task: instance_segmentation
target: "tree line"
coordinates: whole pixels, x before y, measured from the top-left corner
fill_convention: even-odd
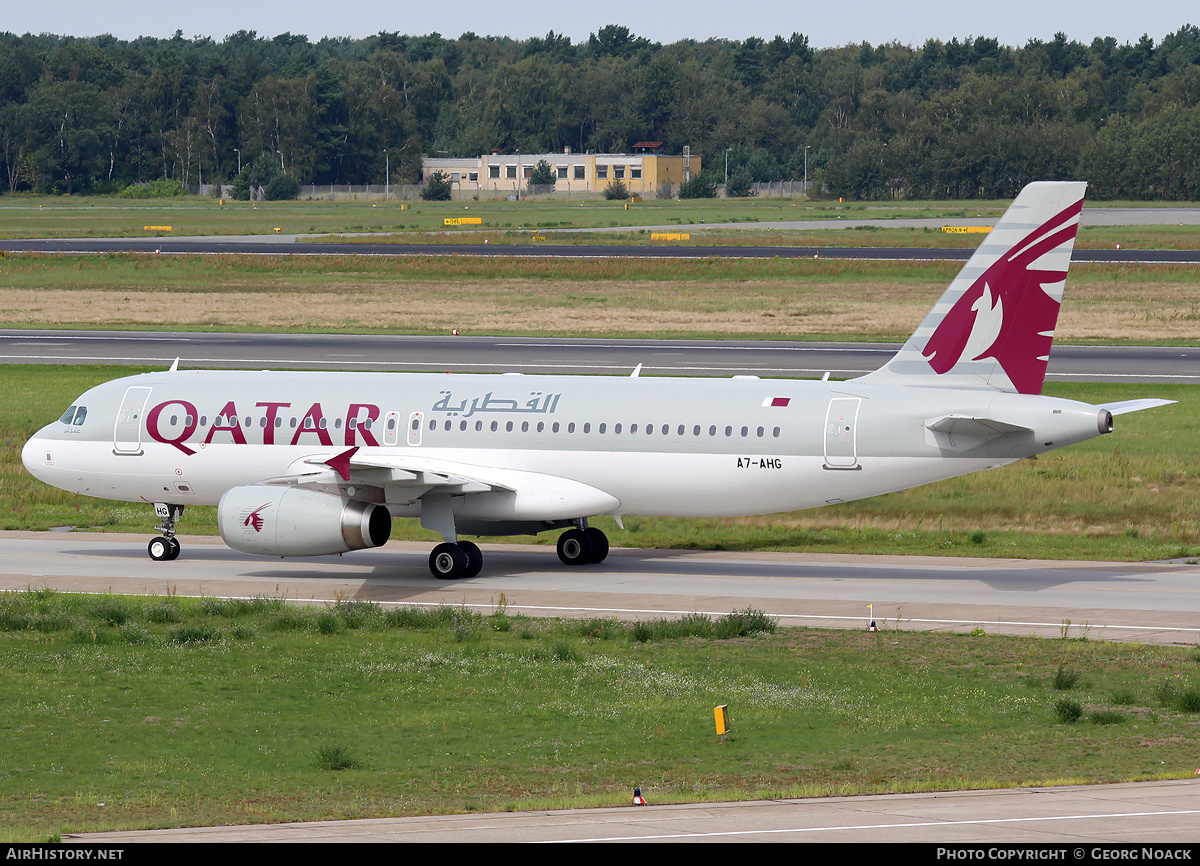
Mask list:
[[[388,166],[393,184],[419,181],[421,155],[473,156],[482,153],[629,152],[638,141],[662,141],[661,152],[702,155],[708,182],[729,177],[730,185],[809,178],[831,194],[860,198],[1005,198],[1033,179],[1084,179],[1094,198],[1200,199],[1200,29],[1188,24],[1157,42],[1145,35],[1135,45],[1099,37],[1086,46],[1062,35],[1012,48],[988,37],[813,49],[805,36],[655,43],[611,24],[578,43],[558,34],[524,40],[463,34],[458,39],[385,33],[362,39],[320,39],[285,33],[270,39],[244,30],[223,39],[74,37],[0,33],[0,191],[58,193],[111,192],[150,181],[247,183],[247,171],[275,171],[305,184],[382,183]]]

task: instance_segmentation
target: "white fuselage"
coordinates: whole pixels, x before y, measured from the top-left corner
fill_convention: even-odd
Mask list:
[[[35,477],[63,489],[101,498],[186,505],[216,504],[228,489],[294,474],[356,446],[358,458],[426,462],[430,467],[476,468],[511,489],[459,494],[454,507],[459,518],[557,520],[607,513],[701,517],[773,513],[868,497],[1003,464],[1098,435],[1095,407],[1064,400],[999,392],[796,380],[291,372],[174,371],[131,377],[100,385],[77,399],[87,414],[45,426],[24,446],[23,462]],[[929,422],[946,418],[1002,418],[1015,427],[975,437],[936,432]],[[399,517],[420,514],[420,498],[404,488],[387,488],[389,509]],[[561,495],[562,484],[595,493]],[[537,484],[557,495],[538,495]]]

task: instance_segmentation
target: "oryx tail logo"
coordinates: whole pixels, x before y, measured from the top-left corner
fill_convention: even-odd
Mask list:
[[[1082,206],[1080,199],[1014,245],[982,274],[958,300],[935,329],[922,353],[935,372],[942,374],[949,372],[962,360],[973,361],[992,358],[997,361],[1019,393],[1040,394],[1060,304],[1045,292],[1043,285],[1065,281],[1066,271],[1034,269],[1033,264],[1048,252],[1075,238]]]
[[[248,513],[243,520],[243,526],[252,527],[255,532],[261,532],[264,522],[261,512],[272,504],[268,502],[256,508]]]

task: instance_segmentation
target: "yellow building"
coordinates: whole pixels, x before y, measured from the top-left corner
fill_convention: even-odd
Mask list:
[[[566,147],[562,153],[522,154],[489,154],[476,158],[422,158],[422,175],[425,182],[438,170],[449,176],[456,192],[486,195],[528,193],[529,181],[536,166],[544,159],[556,174],[553,188],[538,191],[561,193],[603,193],[610,183],[621,181],[630,195],[654,197],[663,184],[670,183],[674,191],[701,171],[701,157],[691,155],[685,146],[683,155],[667,156],[646,152],[661,144],[656,142],[644,142],[639,145],[645,152],[630,154],[579,154]]]

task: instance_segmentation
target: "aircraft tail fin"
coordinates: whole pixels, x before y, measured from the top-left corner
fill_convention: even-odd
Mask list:
[[[885,366],[863,378],[881,383],[964,388],[993,388],[1001,391],[1036,394],[1041,392],[1067,273],[1081,215],[1085,182],[1036,182],[1024,188],[901,350]]]

